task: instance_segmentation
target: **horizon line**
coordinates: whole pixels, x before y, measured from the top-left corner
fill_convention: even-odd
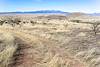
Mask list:
[[[19,10],[21,11],[1,11],[0,13],[5,13],[18,12],[22,12],[22,13],[26,12],[30,12],[43,11],[57,11],[69,13],[100,13],[100,12],[88,12],[76,11],[69,11],[57,10],[31,10],[23,11]]]

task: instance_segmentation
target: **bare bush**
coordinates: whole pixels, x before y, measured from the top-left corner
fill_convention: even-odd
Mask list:
[[[94,31],[95,36],[99,31],[100,27],[99,28],[100,23],[98,22],[94,22],[96,23],[92,23],[92,28],[91,26],[93,33]]]

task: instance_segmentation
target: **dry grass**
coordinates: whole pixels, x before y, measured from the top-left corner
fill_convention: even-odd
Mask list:
[[[88,67],[99,67],[100,66],[100,62],[99,57],[100,59],[100,54],[99,56],[100,53],[98,49],[99,48],[93,48],[87,51],[83,51],[78,53],[76,56],[78,58],[82,61],[86,63],[88,63]]]
[[[3,32],[0,32],[0,67],[7,67],[12,61],[11,62],[14,52],[16,51],[17,47],[14,42],[14,38],[11,34],[6,32],[7,33]]]
[[[0,56],[0,67],[7,67],[7,65],[14,62],[15,61],[11,61],[12,58],[14,53],[18,51],[16,51],[17,47],[19,50],[24,56],[21,56],[18,54],[19,57],[17,57],[21,60],[18,65],[16,64],[15,63],[15,67],[52,67],[100,67],[100,47],[100,42],[99,44],[100,38],[100,33],[97,34],[97,36],[93,36],[93,32],[91,32],[91,25],[86,23],[79,23],[71,22],[64,16],[63,15],[64,19],[63,20],[62,16],[55,17],[53,18],[51,14],[51,16],[45,15],[46,16],[41,15],[37,16],[27,15],[17,15],[13,17],[17,17],[21,19],[21,21],[19,25],[15,25],[15,27],[13,27],[7,23],[9,25],[4,24],[3,26],[0,26],[0,44],[1,46],[0,51],[1,49]],[[15,44],[16,36],[19,40],[17,41],[17,45]],[[31,21],[35,21],[33,23],[29,22]],[[83,19],[85,22],[85,20],[88,21],[87,19]],[[13,67],[14,65],[12,66]]]
[[[35,56],[36,60],[32,60],[33,62],[40,59],[37,58],[42,58],[43,60],[38,61],[40,62],[36,62],[36,67],[40,67],[38,66],[43,67],[49,67],[47,66],[52,67],[68,67],[66,66],[71,67],[73,67],[75,65],[77,66],[77,64],[78,63],[81,67],[84,67],[84,64],[82,65],[79,64],[83,64],[79,62],[74,60],[75,59],[70,59],[70,57],[64,59],[64,57],[59,55],[62,55],[60,53],[58,54],[57,55],[58,51],[59,50],[60,50],[58,46],[60,45],[57,46],[57,45],[58,44],[53,41],[48,41],[50,40],[43,38],[45,37],[36,36],[38,35],[34,36],[29,34],[25,32],[19,31],[17,29],[17,31],[13,29],[12,30],[10,29],[1,29],[1,31],[6,31],[7,32],[14,33],[12,34],[24,41],[28,44],[32,46],[33,47],[35,48],[33,49],[31,49],[30,53],[32,51],[33,54],[31,55],[34,55],[34,51],[39,51],[39,54],[36,54],[36,58]],[[10,40],[9,39],[6,40],[9,40],[8,42],[6,41],[7,44]],[[46,52],[44,51],[50,51],[48,52],[44,53]],[[45,55],[43,58],[43,53]],[[27,51],[24,51],[27,52],[28,51],[29,52],[27,48]],[[71,64],[74,63],[75,63],[74,65]],[[12,42],[13,40],[14,39],[11,40]],[[12,43],[11,41],[10,44]],[[7,35],[6,37],[8,37]],[[4,53],[3,55],[5,55]],[[75,62],[77,62],[76,64]],[[31,66],[33,66],[32,64]],[[11,46],[10,47],[11,49]]]

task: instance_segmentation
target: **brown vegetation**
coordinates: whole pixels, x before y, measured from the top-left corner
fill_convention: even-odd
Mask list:
[[[99,67],[100,65],[100,59],[99,61],[100,55],[100,41],[99,24],[98,24],[85,20],[84,21],[79,19],[72,19],[76,21],[69,21],[70,19],[66,18],[66,16],[46,15],[35,15],[37,16],[31,15],[17,15],[13,16],[2,16],[0,17],[2,22],[1,21],[0,32],[0,67]],[[93,32],[96,32],[96,36],[93,35]],[[92,28],[92,32],[91,30]]]

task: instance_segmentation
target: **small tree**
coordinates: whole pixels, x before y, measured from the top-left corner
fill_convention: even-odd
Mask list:
[[[95,36],[99,31],[100,27],[99,28],[100,23],[98,22],[94,22],[96,23],[92,23],[92,28],[91,26],[93,33],[94,31]]]

